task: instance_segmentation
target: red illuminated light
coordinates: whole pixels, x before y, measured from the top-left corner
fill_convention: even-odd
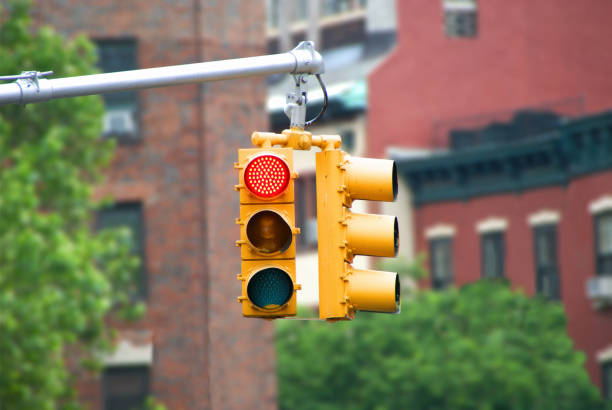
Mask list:
[[[276,155],[264,154],[253,158],[247,165],[244,172],[244,179],[247,189],[253,194],[260,198],[269,199],[276,197],[283,193],[288,187],[290,179],[290,171],[286,162]]]

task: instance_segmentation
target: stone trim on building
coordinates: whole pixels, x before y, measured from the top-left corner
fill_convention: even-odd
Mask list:
[[[600,363],[605,363],[611,361],[612,361],[612,345],[608,345],[607,347],[597,352],[596,355],[597,361]]]
[[[605,195],[589,203],[589,212],[592,214],[599,214],[608,211],[612,211],[612,195]]]
[[[449,224],[439,223],[441,224],[436,224],[429,227],[425,229],[425,237],[430,240],[433,239],[451,237],[455,235],[456,231],[455,227]]]
[[[486,233],[503,231],[507,230],[508,224],[508,220],[504,218],[495,217],[491,217],[477,222],[476,227],[476,231],[481,234]]]
[[[544,209],[528,215],[527,220],[528,224],[533,227],[542,225],[559,224],[561,217],[560,212],[556,210]]]

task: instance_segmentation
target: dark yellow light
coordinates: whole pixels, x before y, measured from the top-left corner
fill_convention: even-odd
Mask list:
[[[288,249],[292,241],[292,229],[282,216],[275,212],[266,210],[255,213],[248,221],[246,227],[246,231],[247,239],[257,252],[265,254],[270,254],[278,252],[283,252]]]

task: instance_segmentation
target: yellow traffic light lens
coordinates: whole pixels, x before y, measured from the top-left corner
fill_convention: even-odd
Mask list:
[[[276,155],[264,154],[254,158],[246,165],[244,173],[244,181],[247,189],[256,196],[263,199],[271,199],[280,195],[287,189],[290,181],[290,172],[289,167],[285,161]]]
[[[292,242],[292,229],[282,216],[275,212],[266,210],[255,213],[247,222],[246,227],[246,233],[248,241],[257,252],[265,254],[270,254],[278,252],[283,252],[288,249]]]
[[[293,293],[294,288],[292,280],[288,273],[281,269],[277,268],[265,268],[255,273],[249,281],[247,288],[247,295],[250,301],[256,306],[262,309],[272,310],[277,309],[286,304],[290,299]]]

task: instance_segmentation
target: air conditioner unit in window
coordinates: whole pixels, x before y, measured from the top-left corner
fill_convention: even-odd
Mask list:
[[[612,275],[603,275],[588,279],[587,285],[587,294],[588,298],[592,300],[599,306],[612,304]]]
[[[131,135],[136,134],[136,124],[132,110],[129,107],[124,109],[110,109],[106,111],[104,119],[104,134]]]

